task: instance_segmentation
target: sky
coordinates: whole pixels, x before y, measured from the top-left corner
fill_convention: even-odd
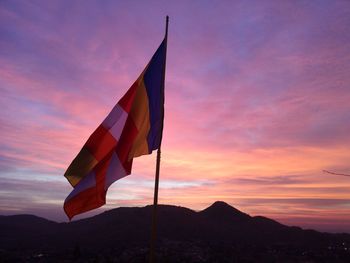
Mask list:
[[[188,207],[199,212],[219,199],[253,216],[260,215],[272,218],[282,223],[331,232],[350,232],[350,177],[322,172],[326,170],[350,175],[350,1],[50,1],[10,1],[2,0],[0,6],[0,215],[33,214],[60,222],[68,220],[62,208],[64,200],[73,189],[62,175],[85,142],[143,70],[164,37],[166,15],[170,15],[166,78],[165,124],[164,128],[159,195],[159,203]],[[75,220],[97,214],[120,206],[143,206],[152,204],[155,166],[155,154],[135,158],[132,174],[116,182],[109,188],[106,205],[99,209],[77,216]]]

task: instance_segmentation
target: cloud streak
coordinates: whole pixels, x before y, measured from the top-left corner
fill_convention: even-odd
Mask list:
[[[321,171],[349,171],[350,146],[350,79],[349,74],[350,44],[350,4],[339,1],[322,3],[259,1],[254,2],[234,1],[175,3],[157,2],[139,3],[127,2],[72,2],[66,1],[32,2],[1,1],[0,6],[0,132],[0,178],[1,214],[18,213],[34,213],[54,219],[65,220],[61,204],[71,188],[61,175],[89,136],[141,72],[163,37],[163,14],[171,15],[166,82],[166,108],[160,188],[160,202],[186,206],[199,210],[218,200],[223,200],[253,215],[271,216],[285,223],[333,231],[350,231],[350,226],[340,220],[349,221],[350,180],[345,176],[332,176]],[[118,206],[140,206],[152,203],[155,156],[135,158],[133,174],[113,185],[109,191],[107,205],[103,208],[79,217],[87,216]]]

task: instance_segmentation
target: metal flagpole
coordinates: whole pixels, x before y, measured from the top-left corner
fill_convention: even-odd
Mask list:
[[[150,263],[154,263],[155,261],[155,249],[156,245],[157,223],[157,214],[158,198],[159,176],[160,171],[161,149],[161,145],[163,132],[161,134],[160,143],[159,147],[157,151],[156,168],[155,178],[154,197],[153,207],[152,220],[151,245],[150,243]],[[167,48],[168,28],[169,20],[169,16],[166,16],[165,42],[165,56],[164,69],[162,78],[163,92],[162,97],[163,95],[163,101],[164,103],[164,98],[165,78],[166,58]],[[162,117],[163,119],[162,126],[164,122],[164,111]],[[163,126],[162,129],[163,130]]]

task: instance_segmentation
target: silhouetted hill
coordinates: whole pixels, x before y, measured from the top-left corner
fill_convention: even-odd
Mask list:
[[[223,202],[216,202],[199,213],[186,208],[167,205],[160,205],[158,209],[158,252],[160,258],[174,258],[173,262],[210,262],[213,258],[231,259],[242,259],[248,260],[252,253],[259,253],[267,257],[274,256],[285,258],[287,251],[306,257],[303,253],[311,250],[315,254],[326,253],[325,258],[342,253],[338,259],[350,259],[350,235],[321,233],[313,230],[304,230],[298,227],[288,227],[268,218],[259,216],[252,217]],[[99,255],[109,255],[116,259],[112,262],[127,262],[131,260],[135,262],[144,262],[147,252],[150,235],[152,206],[138,208],[134,207],[114,209],[93,217],[67,223],[58,223],[30,215],[0,216],[0,261],[13,260],[22,260],[15,255],[23,253],[27,256],[25,261],[31,261],[27,253],[46,255],[47,259],[52,259],[53,255],[64,260],[74,260],[66,255],[89,258]],[[203,261],[197,260],[197,256],[201,257]]]
[[[0,249],[9,248],[35,248],[39,246],[44,246],[50,236],[55,230],[58,224],[58,223],[42,218],[36,216],[30,215],[16,215],[12,216],[0,216]]]
[[[221,221],[226,222],[224,221],[229,221],[232,223],[233,221],[238,222],[243,222],[249,219],[251,217],[250,216],[240,211],[224,202],[220,201],[216,201],[216,202],[212,204],[212,205],[200,212],[199,211],[200,216],[205,218],[209,221]]]

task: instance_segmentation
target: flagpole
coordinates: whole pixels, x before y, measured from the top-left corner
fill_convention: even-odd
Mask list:
[[[155,178],[154,195],[153,209],[152,218],[151,245],[150,243],[150,263],[154,263],[155,261],[155,249],[156,245],[157,227],[157,213],[158,199],[159,177],[160,170],[161,152],[161,146],[163,131],[163,126],[162,130],[159,147],[157,151],[156,168]],[[166,58],[167,48],[168,28],[169,20],[169,16],[166,16],[165,40],[165,56],[164,69],[162,77],[163,92],[162,97],[163,95],[163,102],[164,104],[164,100],[165,78]],[[162,126],[164,125],[164,113],[163,111],[162,122]]]

